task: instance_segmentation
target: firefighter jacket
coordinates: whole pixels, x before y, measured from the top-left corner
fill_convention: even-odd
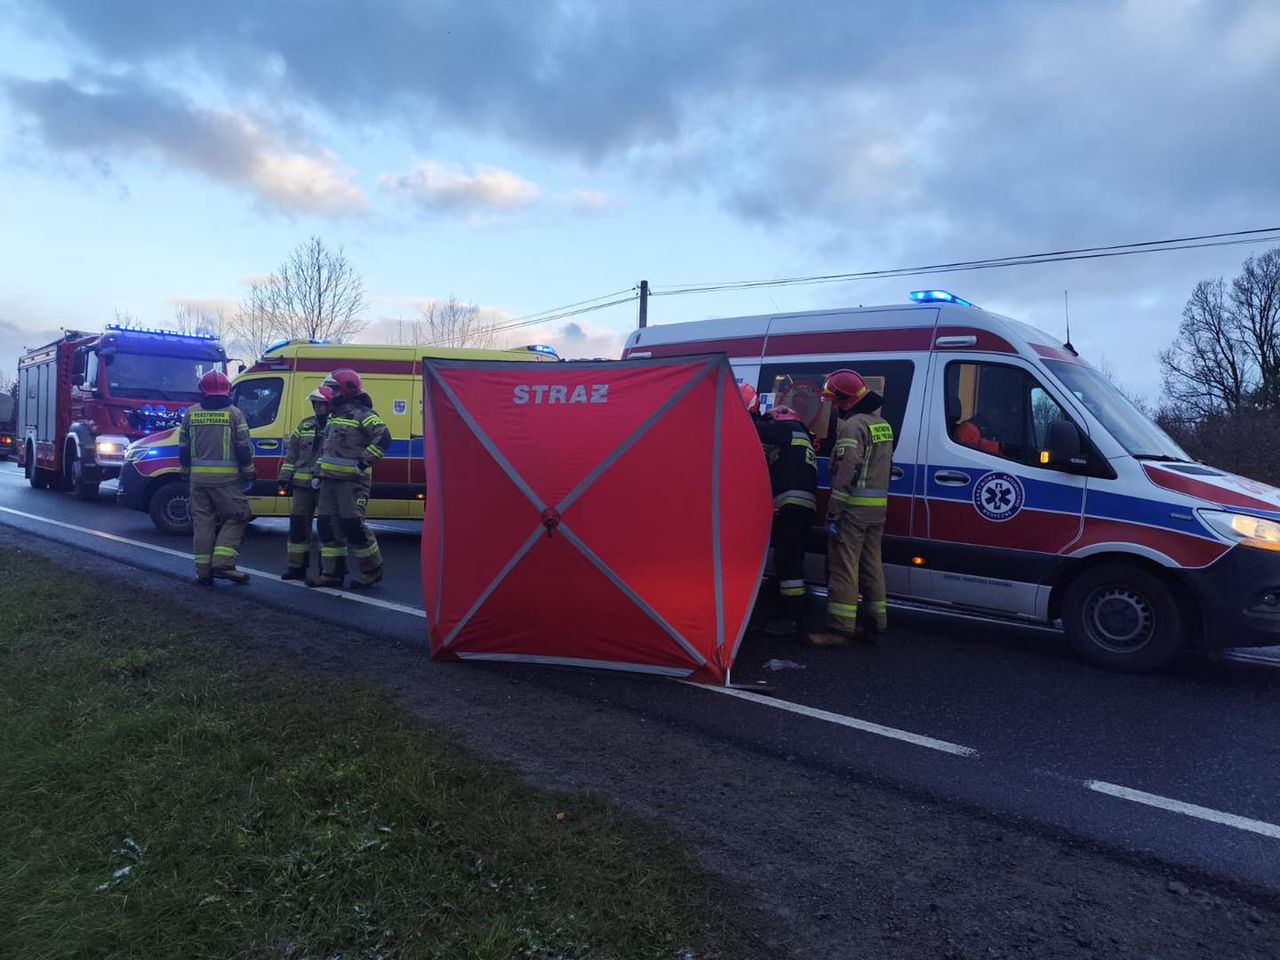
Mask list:
[[[837,421],[836,441],[832,456],[831,496],[827,516],[834,519],[847,509],[855,509],[861,517],[870,521],[883,520],[886,512],[893,451],[893,431],[891,425],[876,413],[857,413]]]
[[[286,454],[278,475],[279,482],[283,484],[293,482],[305,485],[312,479],[328,416],[321,418],[313,415],[303,419],[295,428],[289,438]]]
[[[803,424],[795,421],[778,421],[763,419],[757,422],[756,427],[768,461],[775,510],[790,505],[816,510],[817,472],[816,455],[809,432]]]
[[[383,457],[391,442],[390,432],[384,422],[371,408],[371,402],[365,393],[353,399],[345,399],[336,403],[324,428],[320,454],[315,465],[315,474],[324,479],[358,480],[362,471]]]
[[[187,409],[179,428],[179,458],[181,474],[190,478],[190,483],[203,486],[252,481],[256,476],[248,424],[242,412],[225,397],[206,397],[199,403]]]

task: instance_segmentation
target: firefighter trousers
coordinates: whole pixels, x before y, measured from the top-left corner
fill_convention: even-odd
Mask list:
[[[193,525],[194,560],[197,576],[203,578],[211,576],[213,570],[235,569],[245,530],[252,515],[248,499],[237,480],[229,483],[209,484],[190,484],[189,507]]]
[[[372,582],[381,571],[382,561],[377,541],[365,520],[368,491],[367,485],[358,480],[340,480],[324,478],[321,482],[319,493],[317,527],[321,544],[321,570],[326,577],[339,577],[348,552],[355,558],[360,572],[359,579],[364,582]]]
[[[804,561],[808,538],[814,522],[815,510],[811,507],[789,504],[780,507],[774,514],[771,536],[774,569],[778,584],[781,601],[781,614],[784,619],[798,621],[803,617],[806,601],[806,589],[804,575]]]
[[[887,596],[882,563],[881,548],[885,519],[884,508],[851,507],[840,513],[835,534],[828,540],[828,591],[827,614],[828,627],[851,636],[858,627],[859,597],[861,593],[863,615],[881,631],[887,627]]]
[[[310,563],[312,522],[317,510],[319,498],[319,491],[307,485],[297,485],[293,488],[290,507],[287,565],[291,571],[306,571]]]

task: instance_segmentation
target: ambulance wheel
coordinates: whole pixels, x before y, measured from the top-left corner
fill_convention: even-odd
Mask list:
[[[156,528],[163,532],[175,535],[190,535],[192,531],[191,519],[189,509],[189,492],[186,484],[178,481],[172,481],[162,485],[152,494],[148,507],[148,512]]]
[[[1135,565],[1108,563],[1087,570],[1070,584],[1064,596],[1062,617],[1068,640],[1080,655],[1098,665],[1129,672],[1148,672],[1167,666],[1185,647],[1188,632],[1187,613],[1162,578]]]

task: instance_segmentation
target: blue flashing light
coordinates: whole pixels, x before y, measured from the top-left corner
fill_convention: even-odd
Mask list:
[[[951,303],[962,306],[973,306],[972,303],[944,290],[920,290],[910,292],[910,299],[919,303],[935,303],[942,302]]]
[[[180,339],[202,341],[215,341],[219,339],[216,335],[203,333],[180,333],[175,331],[158,328],[151,328],[125,325],[112,323],[106,325],[105,330],[109,332],[129,334],[142,334]]]
[[[547,355],[559,359],[559,355],[555,348],[549,345],[543,344],[531,344],[524,347],[528,351]]]
[[[269,353],[289,345],[291,341],[287,338],[283,338],[269,343],[263,351],[264,356]]]
[[[151,404],[144,404],[140,411],[147,416],[152,416],[154,413],[154,409]]]

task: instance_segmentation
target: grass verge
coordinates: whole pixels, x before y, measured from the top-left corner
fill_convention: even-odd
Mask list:
[[[346,958],[731,958],[762,956],[762,948],[723,902],[723,891],[656,829],[620,815],[597,797],[542,792],[419,725],[378,690],[260,667],[235,649],[235,626],[160,609],[152,595],[134,601],[21,550],[0,554],[0,955],[16,958],[217,957]]]

